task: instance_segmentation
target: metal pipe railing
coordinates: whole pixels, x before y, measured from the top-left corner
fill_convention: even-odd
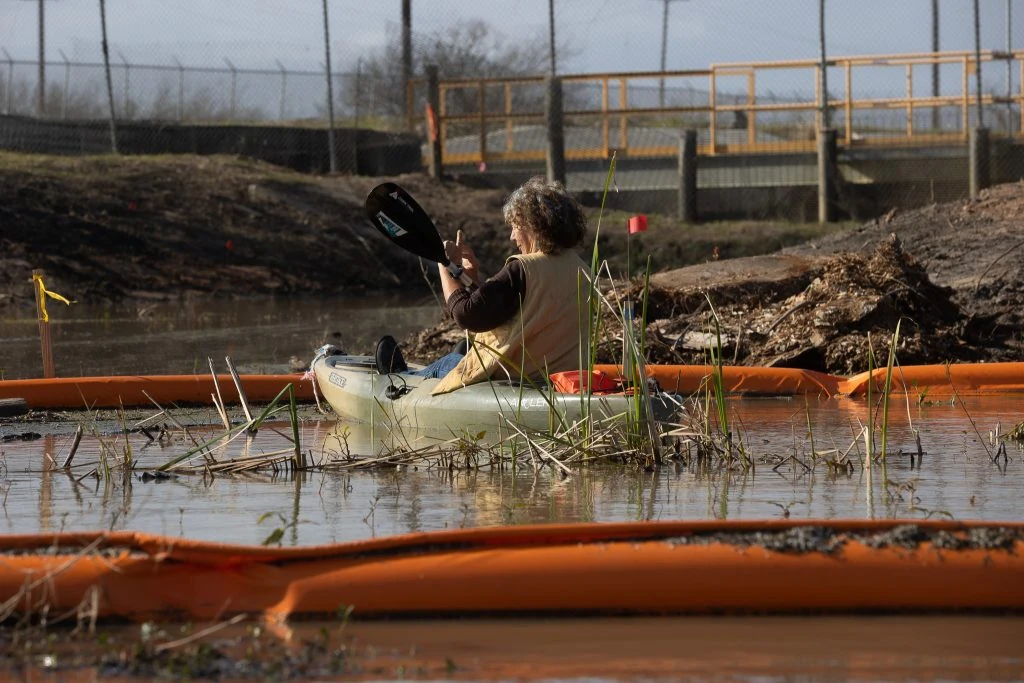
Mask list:
[[[804,116],[822,107],[821,98],[826,97],[825,108],[843,113],[840,137],[845,145],[898,144],[948,144],[950,140],[967,140],[973,96],[986,108],[996,103],[1024,104],[1021,92],[1006,97],[972,93],[970,77],[977,67],[974,51],[939,52],[832,57],[825,67],[842,69],[845,92],[839,97],[819,92],[821,62],[814,60],[715,63],[705,70],[638,72],[564,75],[564,84],[593,85],[596,95],[588,100],[567,98],[565,116],[577,121],[596,120],[600,130],[594,146],[567,150],[572,157],[607,157],[615,149],[620,156],[678,153],[675,145],[632,146],[638,126],[675,130],[681,127],[681,118],[706,119],[700,126],[687,119],[686,127],[706,129],[708,138],[702,149],[705,153],[765,151],[814,147],[806,134]],[[476,151],[445,155],[451,162],[541,158],[544,150],[517,150],[514,145],[513,124],[543,119],[542,100],[525,97],[513,103],[516,92],[543,84],[542,77],[517,77],[513,78],[460,79],[441,82],[440,88],[446,95],[470,87],[481,91],[488,86],[501,86],[497,106],[489,107],[489,100],[481,95],[475,111],[460,111],[448,106],[441,117],[441,125],[474,122],[479,129],[480,148]],[[655,87],[643,82],[664,78],[669,82],[705,82],[707,90],[706,103],[646,106],[640,94]],[[933,65],[960,65],[961,92],[939,96],[914,94],[914,67]],[[802,70],[815,77],[814,94],[782,100],[758,89],[760,73]],[[867,69],[900,69],[903,93],[887,97],[870,94],[862,85],[863,96],[854,93],[857,72]],[[961,124],[950,129],[921,128],[914,118],[921,110],[956,107],[961,110]],[[724,143],[718,139],[724,130],[718,120],[721,114],[735,115],[747,134]],[[886,113],[902,111],[904,120],[880,126],[858,119],[858,113],[872,110]],[[1011,53],[989,51],[981,53],[981,61],[1018,61],[1024,80],[1024,50]],[[745,93],[724,97],[721,90],[723,79],[744,77]],[[486,131],[499,127],[505,130],[503,148],[484,148]],[[790,114],[794,139],[767,139],[786,128],[785,114]],[[618,124],[618,145],[611,138],[612,123]],[[1024,128],[1024,107],[1020,108],[1020,128]],[[699,95],[701,88],[693,88],[691,98]],[[618,98],[611,97],[611,89],[618,88]],[[758,121],[759,116],[772,118],[773,122]]]

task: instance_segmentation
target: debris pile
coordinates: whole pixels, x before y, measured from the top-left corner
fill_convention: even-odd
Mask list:
[[[869,348],[877,366],[887,361],[889,345],[899,323],[897,358],[905,364],[976,360],[985,357],[966,335],[965,317],[952,298],[953,290],[933,284],[924,268],[905,252],[899,238],[893,233],[868,256],[846,252],[824,260],[809,274],[809,283],[798,293],[772,298],[769,288],[745,300],[716,305],[717,291],[706,291],[707,306],[690,314],[658,319],[648,317],[647,344],[649,361],[661,363],[703,363],[709,361],[709,347],[720,344],[725,364],[805,368],[847,376],[867,369]],[[651,291],[651,299],[659,304],[651,309],[657,311],[673,293]]]

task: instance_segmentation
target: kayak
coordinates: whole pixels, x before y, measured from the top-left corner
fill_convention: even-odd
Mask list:
[[[580,421],[584,415],[591,415],[596,422],[619,419],[636,412],[636,398],[625,393],[609,394],[565,393],[505,380],[470,385],[449,393],[434,396],[430,394],[440,380],[406,373],[379,374],[373,357],[340,354],[318,357],[311,366],[320,392],[338,416],[344,419],[397,428],[422,429],[510,429],[509,423],[535,430],[555,432]],[[411,372],[424,366],[410,365]]]

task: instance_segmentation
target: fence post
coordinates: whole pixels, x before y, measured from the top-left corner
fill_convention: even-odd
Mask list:
[[[548,75],[546,79],[546,105],[545,109],[548,146],[546,158],[547,164],[547,178],[549,182],[556,181],[560,182],[564,185],[566,181],[565,148],[563,112],[562,83],[560,76]]]
[[[45,305],[43,287],[43,279],[44,271],[40,269],[34,269],[32,273],[33,277],[32,283],[35,294],[36,310],[41,347],[43,371],[43,378],[55,378],[55,372],[52,351],[52,344],[49,323],[45,315]]]
[[[327,0],[323,0],[322,4],[325,45],[325,59],[324,63],[326,88],[326,101],[328,113],[328,132],[329,168],[332,174],[337,172],[337,153],[335,142],[335,134],[334,109],[330,44],[328,5]]]
[[[818,200],[818,219],[819,223],[833,222],[836,218],[835,201],[837,194],[838,171],[837,162],[837,132],[833,129],[819,129],[817,144],[818,166],[817,170]]]
[[[680,140],[679,157],[678,216],[681,221],[690,224],[697,222],[697,130],[684,130]]]
[[[281,61],[274,59],[281,73],[281,93],[279,109],[279,120],[282,121],[285,119],[286,105],[287,72]]]
[[[57,50],[64,62],[65,68],[62,101],[62,112],[61,116],[62,120],[67,120],[67,109],[70,74],[70,61],[62,50]]]
[[[440,94],[438,69],[437,65],[426,65],[428,100],[428,106],[433,113],[433,117],[428,122],[427,134],[431,144],[431,151],[429,167],[429,173],[432,178],[440,180],[442,176],[443,160],[443,151],[439,123],[435,129],[434,124],[440,114]]]
[[[236,97],[237,75],[237,70],[231,61],[225,57],[223,58],[229,69],[231,74],[230,100],[229,103],[229,114],[230,118],[234,123],[236,112]]]
[[[988,187],[990,183],[990,154],[989,129],[981,127],[976,127],[971,129],[969,145],[969,194],[972,199],[977,198],[982,190]]]
[[[127,120],[131,118],[130,103],[130,65],[124,55],[118,50],[118,55],[123,63],[125,72],[124,101],[124,105],[122,114],[122,118]]]
[[[11,56],[5,48],[0,48],[2,49],[8,64],[8,75],[6,83],[6,94],[5,115],[10,115],[11,113],[13,92],[13,70],[14,62]]]
[[[407,114],[407,125],[410,132],[414,131],[414,122],[411,113],[414,107],[413,98],[414,94],[410,84],[413,72],[412,61],[412,5],[411,0],[402,0],[401,4],[402,24],[402,81],[405,110]]]
[[[102,39],[101,46],[103,55],[105,78],[108,98],[109,114],[109,122],[111,141],[111,149],[113,154],[118,154],[118,150],[116,122],[109,54],[109,44],[107,36],[106,10],[106,4],[105,0],[100,0],[101,22],[101,29]]]
[[[940,50],[939,0],[931,0],[931,6],[932,54],[932,97],[937,99],[941,96],[940,79],[940,63],[936,55]],[[941,132],[941,109],[937,106],[932,106],[932,134]],[[849,90],[847,96],[849,99]]]
[[[178,67],[179,73],[177,113],[177,119],[179,123],[183,121],[184,103],[184,80],[185,70],[183,66],[175,55],[173,58]]]
[[[353,124],[353,128],[358,129],[360,124],[361,112],[362,86],[362,59],[360,56],[357,60],[353,89],[355,93],[353,104],[353,113],[354,119]],[[408,129],[412,130],[414,129],[411,124]],[[407,107],[407,112],[410,110]]]
[[[37,115],[40,118],[46,118],[46,83],[45,34],[45,2],[39,0],[38,5],[38,48],[39,52],[38,69]]]

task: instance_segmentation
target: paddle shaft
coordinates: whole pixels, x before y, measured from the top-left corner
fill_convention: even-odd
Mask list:
[[[444,266],[449,273],[453,278],[458,280],[467,287],[475,287],[476,283],[472,279],[461,266],[448,261]]]

